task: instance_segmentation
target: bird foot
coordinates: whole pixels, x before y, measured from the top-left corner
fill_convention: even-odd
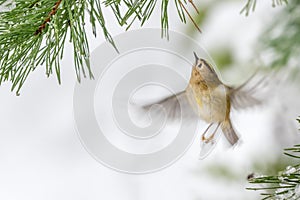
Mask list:
[[[215,142],[214,139],[214,134],[213,134],[207,138],[206,139],[205,135],[202,135],[202,140],[205,144],[206,142],[206,144],[211,142],[213,144]]]

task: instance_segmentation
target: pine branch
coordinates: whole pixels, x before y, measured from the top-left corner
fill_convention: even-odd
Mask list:
[[[47,77],[53,73],[53,67],[60,84],[60,60],[63,56],[64,44],[66,43],[67,33],[70,32],[70,42],[72,43],[74,52],[74,61],[77,78],[80,82],[81,73],[86,78],[86,68],[91,79],[92,75],[89,64],[89,52],[88,43],[84,27],[84,17],[86,7],[89,11],[91,21],[95,35],[96,25],[95,21],[98,21],[103,28],[105,37],[114,45],[113,40],[104,26],[105,22],[102,15],[98,1],[91,0],[87,2],[83,0],[79,1],[63,0],[53,1],[42,1],[36,0],[31,2],[25,1],[16,1],[17,7],[10,11],[0,13],[0,55],[4,55],[0,59],[0,84],[4,81],[12,81],[12,90],[16,89],[17,94],[18,94],[28,75],[39,65],[45,64]]]
[[[184,10],[187,14],[190,19],[194,25],[200,33],[202,32],[200,28],[199,28],[197,24],[192,17],[185,6],[184,5],[180,0],[178,0],[180,5]],[[195,6],[193,2],[191,1],[190,1],[193,6]],[[198,13],[199,13],[198,9],[195,8],[195,9],[197,12]]]
[[[45,29],[47,25],[51,20],[51,19],[56,13],[59,6],[62,1],[63,0],[58,0],[54,5],[52,9],[48,15],[48,16],[44,21],[39,27],[34,34],[35,35],[41,34],[41,32]],[[30,7],[32,8],[34,5],[33,3]]]
[[[299,14],[300,4],[300,0],[290,0],[289,5],[282,12],[278,14],[278,19],[282,20],[274,20],[270,27],[264,32],[261,38],[261,42],[259,47],[261,52],[270,55],[273,59],[269,65],[274,68],[280,68],[289,66],[295,69],[299,68],[298,67],[298,61],[300,50],[299,46],[300,44],[300,40],[299,36],[300,32],[300,18]],[[292,74],[296,75],[297,73]]]
[[[6,81],[12,81],[12,90],[16,90],[17,96],[21,88],[30,73],[39,65],[45,64],[47,77],[55,71],[59,83],[61,82],[60,71],[60,60],[63,56],[64,46],[67,41],[68,32],[70,36],[69,42],[73,44],[75,71],[79,82],[82,75],[86,78],[86,73],[92,79],[92,74],[89,63],[89,49],[84,24],[85,8],[89,11],[94,31],[96,25],[95,21],[98,21],[100,25],[104,25],[104,20],[101,16],[101,9],[98,1],[90,0],[37,0],[31,1],[17,0],[15,8],[10,11],[0,12],[0,84]],[[114,45],[113,41],[107,30],[103,28],[105,37]]]
[[[251,11],[254,12],[256,7],[257,0],[247,0],[246,4],[245,5],[240,12],[241,14],[244,13],[247,17]],[[274,7],[279,5],[288,4],[288,0],[272,0],[272,6]]]
[[[110,7],[116,16],[118,21],[121,26],[126,26],[128,30],[132,24],[136,21],[140,21],[142,27],[146,21],[150,18],[154,10],[157,5],[157,0],[138,0],[134,1],[124,0],[123,1],[119,0],[107,0],[103,2],[105,5]],[[173,1],[165,0],[161,0],[160,8],[161,14],[161,19],[162,37],[168,37],[169,20],[168,15],[168,10],[169,4]],[[195,4],[192,0],[187,1],[185,0],[174,0],[177,10],[178,15],[183,23],[186,23],[185,16],[186,15],[192,16],[186,7],[189,4],[191,4],[198,14],[199,12]],[[128,8],[123,15],[120,11],[123,6]],[[193,18],[190,18],[198,30],[199,30],[198,24],[194,23]]]
[[[263,200],[272,199],[280,200],[280,199],[284,200],[293,199],[300,199],[300,163],[293,166],[287,166],[286,169],[281,172],[276,176],[253,176],[249,177],[249,183],[253,184],[257,184],[260,186],[256,187],[246,188],[249,190],[263,190],[264,192],[260,194],[263,196]],[[284,149],[284,154],[288,156],[293,158],[300,159],[300,143],[291,148]],[[300,123],[300,119],[298,117],[297,121]]]
[[[88,42],[85,29],[85,15],[88,14],[93,33],[96,38],[96,26],[100,25],[102,29],[105,39],[111,43],[116,50],[118,50],[107,28],[102,10],[101,4],[99,0],[15,0],[13,3],[6,0],[0,0],[0,6],[6,8],[0,12],[0,84],[9,80],[12,84],[11,90],[15,90],[18,96],[21,88],[27,79],[30,73],[39,65],[45,65],[47,77],[55,73],[59,83],[61,82],[60,71],[60,60],[63,58],[65,45],[68,41],[72,44],[74,56],[74,65],[78,81],[80,81],[82,76],[93,78],[92,72],[90,68],[89,57],[90,55]],[[110,8],[113,12],[118,22],[122,26],[127,26],[127,30],[134,21],[138,20],[143,25],[151,16],[157,4],[157,0],[106,0],[103,5]],[[168,36],[168,14],[169,0],[162,0],[161,9],[161,23],[163,32],[163,36]],[[178,4],[179,0],[175,0],[181,21],[185,22],[185,14],[190,14],[187,10],[183,13],[183,6],[189,2]],[[121,13],[121,6],[128,8],[125,13]],[[188,1],[196,8],[193,2],[190,0]],[[71,38],[67,39],[68,35]]]
[[[86,19],[85,15],[88,14],[93,33],[97,37],[96,26],[99,25],[102,29],[105,39],[111,43],[116,50],[118,50],[109,32],[105,21],[105,17],[102,11],[102,7],[109,8],[112,10],[120,26],[126,26],[126,31],[132,24],[137,21],[143,26],[147,20],[151,17],[155,8],[159,6],[157,0],[105,0],[102,5],[99,0],[17,0],[13,1],[9,0],[0,0],[0,6],[6,8],[0,12],[0,85],[6,81],[10,81],[12,84],[11,90],[15,90],[18,96],[21,88],[27,79],[30,73],[39,65],[45,65],[47,77],[55,73],[59,83],[61,82],[60,71],[61,68],[60,63],[64,53],[65,44],[69,41],[73,47],[75,72],[79,82],[82,77],[87,77],[94,78],[90,67],[89,58],[90,54],[88,41],[85,28]],[[160,5],[162,36],[168,38],[169,20],[169,7],[170,3],[175,3],[178,15],[181,22],[186,23],[186,15],[190,19],[199,32],[201,31],[188,9],[189,4],[198,15],[199,12],[193,0],[162,0]],[[243,10],[248,14],[250,6],[254,7],[256,0],[248,0],[247,4]],[[274,4],[279,4],[287,0],[273,0]],[[125,8],[125,13],[121,12]]]

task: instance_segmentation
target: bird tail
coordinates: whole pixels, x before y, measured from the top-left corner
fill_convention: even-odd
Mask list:
[[[221,123],[221,128],[226,138],[231,145],[235,145],[238,141],[239,140],[239,136],[236,133],[231,123],[230,119],[227,119]]]

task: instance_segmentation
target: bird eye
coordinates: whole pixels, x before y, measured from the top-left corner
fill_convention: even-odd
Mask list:
[[[198,68],[201,68],[202,67],[202,63],[200,63],[199,65],[198,63]]]

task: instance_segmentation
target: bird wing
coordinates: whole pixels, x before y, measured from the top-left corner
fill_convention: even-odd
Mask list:
[[[236,91],[232,92],[230,96],[231,104],[235,109],[244,109],[256,106],[256,105],[260,105],[262,102],[262,101],[256,98],[251,92],[247,91],[246,91],[238,90],[240,91]]]
[[[271,77],[269,77],[263,76],[259,78],[257,74],[255,72],[248,80],[238,87],[234,88],[235,87],[228,87],[229,89],[229,94],[231,102],[231,105],[236,109],[244,109],[256,106],[262,104],[263,100],[267,99],[268,96],[270,96],[270,85]]]
[[[154,105],[158,105],[163,107],[159,109],[154,109],[154,114],[161,115],[162,115],[164,111],[167,115],[168,119],[174,121],[174,120],[189,119],[198,119],[197,115],[196,114],[189,103],[187,96],[186,91],[181,91],[174,95],[171,95],[164,98],[156,102],[145,105],[142,107],[147,111],[149,111]]]

